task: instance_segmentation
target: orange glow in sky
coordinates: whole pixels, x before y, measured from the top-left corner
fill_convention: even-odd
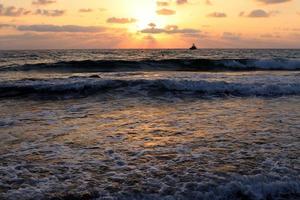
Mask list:
[[[300,0],[189,0],[91,0],[87,1],[75,0],[2,0],[0,4],[0,49],[23,49],[98,48],[187,48],[194,42],[201,48],[300,48]]]

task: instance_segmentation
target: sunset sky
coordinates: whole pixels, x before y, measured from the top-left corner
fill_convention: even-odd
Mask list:
[[[46,0],[0,0],[0,49],[44,49],[77,48],[187,48],[194,42],[201,48],[300,48],[300,0],[156,0]]]

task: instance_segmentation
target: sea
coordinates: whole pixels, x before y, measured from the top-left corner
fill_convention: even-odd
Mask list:
[[[90,200],[109,200],[300,200],[300,50],[278,49],[201,49],[192,51],[180,49],[157,49],[153,50],[138,49],[122,50],[42,50],[0,51],[0,200]]]

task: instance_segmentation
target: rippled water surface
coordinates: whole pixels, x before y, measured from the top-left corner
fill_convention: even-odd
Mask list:
[[[300,50],[278,49],[201,49],[194,51],[180,49],[144,50],[137,49],[127,50],[98,50],[33,50],[23,51],[0,51],[0,57],[1,61],[0,66],[29,64],[40,63],[50,63],[62,61],[99,60],[149,60],[156,59],[154,60],[167,59],[183,59],[196,58],[219,59],[236,59],[240,58],[255,59],[300,59]]]
[[[197,51],[175,50],[60,50],[38,51],[0,51],[0,199],[7,200],[105,200],[300,200],[300,50],[205,50]]]

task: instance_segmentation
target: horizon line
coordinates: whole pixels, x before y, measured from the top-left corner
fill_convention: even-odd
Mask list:
[[[18,49],[0,49],[0,51],[30,51],[43,50],[47,51],[56,50],[189,50],[189,48],[48,48],[50,49],[46,48],[45,49],[41,48],[23,49],[22,48]],[[196,51],[199,50],[300,50],[300,47],[294,48],[267,48],[269,47],[261,48],[249,48],[245,47],[235,48],[201,48],[201,47],[196,50]]]

